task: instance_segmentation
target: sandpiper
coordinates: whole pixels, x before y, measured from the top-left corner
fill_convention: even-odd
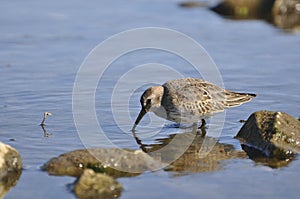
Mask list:
[[[195,78],[182,78],[168,81],[162,85],[148,88],[141,96],[140,100],[142,108],[136,120],[132,129],[134,131],[136,127],[147,112],[153,112],[158,116],[177,123],[187,123],[196,124],[202,120],[202,128],[205,124],[205,119],[219,112],[221,112],[226,108],[238,106],[251,100],[256,96],[255,94],[245,93],[240,93],[227,90],[207,81]]]

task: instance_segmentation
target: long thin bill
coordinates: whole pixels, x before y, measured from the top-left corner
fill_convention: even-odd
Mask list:
[[[134,131],[136,127],[139,123],[143,117],[147,112],[144,110],[146,109],[142,109],[139,114],[136,120],[132,129],[132,131]]]

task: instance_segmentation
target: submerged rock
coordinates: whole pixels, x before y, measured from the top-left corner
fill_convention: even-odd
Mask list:
[[[105,174],[97,173],[90,169],[85,169],[83,173],[77,181],[74,188],[74,191],[77,197],[81,199],[110,199],[115,198],[120,196],[122,190],[122,186],[113,178]]]
[[[66,175],[78,177],[82,174],[85,168],[90,168],[96,171],[100,172],[105,173],[114,177],[133,176],[137,175],[145,171],[150,170],[154,170],[163,166],[157,161],[145,153],[139,150],[127,150],[116,148],[95,148],[93,149],[85,149],[72,151],[51,159],[41,167],[51,175]]]
[[[21,174],[22,164],[21,158],[17,150],[7,145],[0,142],[0,198],[3,198],[5,194],[9,191],[12,186],[15,186]]]
[[[273,158],[278,160],[287,162],[295,157],[293,154],[298,154],[300,151],[300,122],[293,117],[285,113],[280,112],[264,111],[258,111],[251,115],[243,126],[238,133],[236,137],[244,144],[257,150],[261,151],[267,157]],[[248,147],[248,152],[251,151]]]

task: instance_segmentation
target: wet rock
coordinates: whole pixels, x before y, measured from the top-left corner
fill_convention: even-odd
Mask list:
[[[22,168],[22,163],[21,158],[17,150],[8,145],[5,144],[0,142],[0,174],[2,175],[5,173],[9,172],[20,171]]]
[[[85,169],[83,173],[77,181],[75,186],[74,191],[77,197],[81,199],[110,199],[115,198],[120,196],[122,190],[122,186],[113,178],[105,174],[97,173],[90,169]]]
[[[85,149],[72,151],[51,159],[41,167],[51,175],[66,175],[78,177],[81,175],[85,168],[90,168],[98,172],[102,172],[114,177],[134,176],[148,170],[154,170],[163,166],[160,162],[156,161],[151,157],[145,153],[139,150],[127,150],[116,148],[96,148],[92,149]]]
[[[237,19],[249,19],[253,18],[254,19],[259,18],[270,19],[271,17],[271,13],[273,5],[275,0],[225,0],[220,2],[217,6],[211,7],[213,8],[210,9],[219,14]]]
[[[276,0],[273,7],[272,11],[273,17],[273,23],[277,26],[284,29],[291,29],[300,31],[300,0]]]
[[[293,154],[298,154],[300,151],[300,123],[298,120],[287,114],[282,112],[263,111],[259,111],[254,113],[249,117],[247,121],[240,130],[236,136],[243,144],[261,151],[268,157],[286,161],[294,158]]]
[[[22,164],[21,158],[19,154],[16,149],[13,148],[8,145],[4,144],[0,142],[0,198],[3,198],[5,194],[9,191],[11,187],[16,185],[21,174]]]

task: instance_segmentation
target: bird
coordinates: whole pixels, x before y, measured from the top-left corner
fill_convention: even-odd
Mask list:
[[[132,131],[134,131],[139,123],[146,113],[151,112],[160,117],[176,123],[182,123],[197,124],[201,121],[202,123],[200,127],[204,127],[206,123],[205,120],[215,114],[224,111],[224,109],[240,105],[250,101],[257,95],[250,93],[241,93],[227,90],[207,81],[201,79],[188,77],[178,79],[170,80],[163,84],[164,85],[153,86],[145,90],[141,97],[140,96],[141,109],[133,125]]]

